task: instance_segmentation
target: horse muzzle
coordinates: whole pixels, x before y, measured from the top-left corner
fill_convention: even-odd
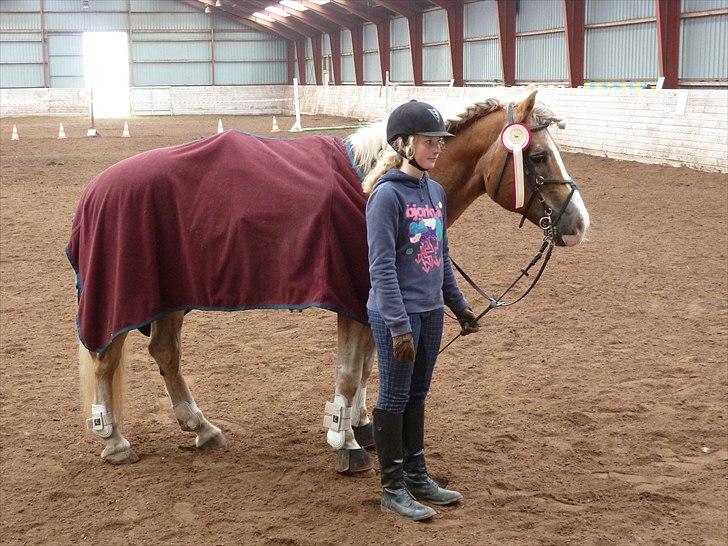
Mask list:
[[[561,217],[556,228],[557,237],[555,242],[559,246],[575,246],[582,243],[586,238],[586,234],[590,226],[590,217],[578,190],[576,190]]]

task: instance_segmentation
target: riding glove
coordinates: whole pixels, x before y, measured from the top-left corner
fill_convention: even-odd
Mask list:
[[[478,332],[480,327],[476,320],[476,316],[473,311],[471,307],[467,307],[455,314],[460,324],[461,328],[461,335],[465,336],[471,333]]]
[[[413,337],[411,333],[408,333],[393,337],[393,350],[395,358],[400,362],[407,363],[413,362],[415,358],[415,350]]]

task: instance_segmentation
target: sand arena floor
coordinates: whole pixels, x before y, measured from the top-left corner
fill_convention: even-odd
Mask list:
[[[459,341],[440,358],[428,406],[427,451],[433,475],[466,495],[461,506],[443,508],[430,524],[411,524],[380,513],[378,477],[373,471],[353,478],[338,475],[320,426],[324,401],[332,396],[336,315],[316,310],[302,312],[190,313],[183,331],[183,369],[201,409],[228,434],[229,448],[213,452],[195,452],[190,435],[180,432],[142,334],[132,333],[125,432],[141,459],[138,464],[114,468],[98,459],[103,444],[83,429],[78,395],[74,276],[64,254],[74,208],[82,189],[96,173],[125,157],[150,148],[185,142],[215,132],[217,117],[134,118],[130,123],[132,139],[121,139],[121,121],[99,122],[100,139],[86,139],[84,118],[4,118],[0,124],[0,261],[1,285],[0,543],[376,544],[724,544],[728,541],[727,492],[728,183],[723,175],[564,153],[568,169],[579,183],[594,223],[586,243],[574,249],[558,249],[542,282],[531,296],[515,308],[490,314],[481,333]],[[531,225],[519,232],[516,217],[481,198],[450,231],[452,254],[493,292],[506,286],[539,245],[539,231]],[[225,126],[268,135],[271,117],[222,117]],[[349,119],[306,118],[304,126],[352,123]],[[10,142],[11,123],[17,123],[22,140]],[[376,371],[370,385],[369,406],[376,400]],[[63,121],[68,140],[56,140],[59,121]],[[293,119],[278,118],[285,130]]]

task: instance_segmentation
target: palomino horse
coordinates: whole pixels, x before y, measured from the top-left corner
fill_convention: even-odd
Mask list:
[[[554,222],[551,231],[555,244],[562,246],[575,246],[583,241],[590,222],[585,206],[564,166],[557,147],[546,129],[552,122],[561,125],[561,120],[545,107],[535,105],[535,89],[511,108],[493,98],[474,104],[446,124],[453,135],[431,175],[443,185],[448,197],[447,207],[449,223],[454,222],[476,198],[485,193],[504,208],[518,213],[541,227],[546,216]],[[327,441],[338,453],[338,471],[355,472],[371,468],[371,461],[363,447],[372,447],[371,425],[366,406],[366,386],[372,367],[375,348],[371,332],[367,325],[339,312],[334,402],[326,402]],[[136,462],[138,458],[119,428],[121,417],[120,380],[125,339],[129,328],[118,332],[102,350],[92,351],[82,342],[79,347],[82,392],[85,396],[84,410],[91,415],[86,424],[106,443],[101,456],[105,461],[116,464]],[[181,307],[150,317],[146,324],[151,324],[149,350],[163,377],[175,416],[182,430],[194,433],[197,448],[210,448],[227,445],[223,432],[206,418],[197,405],[180,370],[181,350],[181,333],[185,308]],[[384,127],[380,124],[362,129],[348,138],[352,161],[359,172],[369,172],[385,145]],[[517,188],[516,169],[501,139],[502,130],[515,122],[530,128],[530,146],[523,153],[526,173],[522,206],[516,207],[513,195]],[[554,221],[551,211],[558,211]]]

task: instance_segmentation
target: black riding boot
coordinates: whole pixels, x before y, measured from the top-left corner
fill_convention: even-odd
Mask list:
[[[402,415],[375,408],[373,412],[375,441],[379,459],[383,492],[381,502],[382,511],[391,511],[405,518],[417,521],[430,518],[436,514],[435,510],[416,501],[404,486],[402,456]]]
[[[409,492],[418,500],[425,500],[437,505],[447,505],[455,503],[462,499],[462,494],[456,491],[441,488],[427,473],[424,454],[424,405],[406,409],[403,418],[404,452],[404,483]]]

